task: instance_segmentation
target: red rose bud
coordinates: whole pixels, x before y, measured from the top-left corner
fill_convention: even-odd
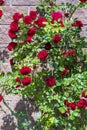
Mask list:
[[[64,24],[62,20],[60,22],[60,26],[63,27],[64,27]]]
[[[1,11],[0,9],[0,17],[2,17],[3,13],[2,9]]]
[[[37,56],[40,60],[45,61],[48,55],[47,51],[45,50],[43,50],[39,52]]]
[[[84,108],[84,106],[86,102],[84,99],[80,99],[77,104],[77,106],[79,109]]]
[[[81,96],[85,98],[86,96],[86,95],[85,91],[83,91]]]
[[[68,57],[69,55],[69,53],[65,51],[62,53],[62,56],[64,56]]]
[[[55,85],[56,83],[56,81],[54,77],[49,77],[51,78],[47,78],[46,81],[46,86],[50,86],[51,87]]]
[[[31,73],[31,68],[28,66],[23,66],[20,70],[20,72],[22,75],[26,75],[30,73]]]
[[[55,35],[53,38],[55,44],[59,43],[61,40],[61,36],[59,35]]]
[[[82,26],[83,28],[83,23],[79,20],[75,21],[72,25],[72,26],[81,28]]]
[[[19,30],[18,23],[14,21],[14,23],[13,21],[10,25],[10,29],[15,32]]]
[[[66,75],[69,71],[69,69],[67,67],[61,72],[63,77],[66,76]]]
[[[32,20],[32,18],[31,17],[27,15],[27,17],[26,15],[23,19],[23,22],[28,25],[29,24],[31,24]]]
[[[69,17],[69,13],[65,13],[65,17]]]
[[[33,69],[37,69],[37,66],[35,65],[34,64]]]
[[[10,51],[14,50],[17,45],[16,43],[13,42],[9,43],[9,45],[7,47],[9,51]]]
[[[12,39],[16,38],[17,37],[15,33],[15,32],[10,29],[8,32],[9,37]]]
[[[38,20],[33,23],[35,24],[39,27],[45,27],[46,26],[45,22],[47,22],[46,18],[40,17],[37,19]]]
[[[67,107],[68,101],[69,100],[65,100],[64,102],[64,106],[65,104]]]
[[[14,59],[10,59],[10,65],[14,65],[15,64],[13,60]]]
[[[69,52],[69,56],[70,55],[74,57],[76,55],[76,51],[74,50],[69,50],[68,54]]]
[[[51,48],[51,44],[50,43],[46,43],[45,45],[45,49],[48,50],[52,49]]]
[[[17,85],[16,88],[20,88],[21,86],[22,85]]]
[[[80,0],[80,2],[84,2],[83,3],[87,2],[87,0]]]
[[[54,4],[52,0],[50,3],[50,6],[53,6]]]
[[[33,36],[28,36],[25,41],[25,42],[29,42],[29,44],[32,40]]]
[[[30,11],[30,16],[33,20],[36,19],[37,15],[36,11]]]
[[[20,77],[17,77],[15,81],[21,83],[21,81]]]
[[[0,4],[1,6],[4,2],[4,0],[0,0]]]
[[[3,98],[1,94],[0,97],[0,103],[3,99]]]
[[[30,77],[26,77],[22,80],[22,84],[25,86],[27,86],[31,83],[32,79]]]
[[[54,20],[52,18],[51,23],[52,24],[54,24]]]
[[[15,13],[13,16],[13,20],[16,22],[20,21],[19,20],[23,15],[19,13]]]
[[[55,12],[54,11],[51,15],[53,20],[59,21],[57,20],[62,19],[63,16],[61,12],[59,11]]]
[[[31,36],[35,35],[36,31],[36,28],[33,27],[28,30],[28,35]]]

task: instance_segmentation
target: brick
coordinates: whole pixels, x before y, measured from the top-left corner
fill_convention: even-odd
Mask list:
[[[3,6],[4,16],[3,14],[1,21],[0,19],[0,24],[10,24],[10,23],[12,20],[12,15],[17,12],[24,13],[28,13],[28,7],[26,6],[17,6],[19,7],[13,6],[11,7],[7,6]]]
[[[73,18],[77,18],[76,17],[80,20],[85,24],[87,24],[87,14],[86,16],[87,12],[86,14],[87,10],[87,9],[83,8],[79,9],[81,8],[77,9],[73,16]]]
[[[13,0],[12,3],[12,5],[36,5],[40,3],[39,0],[26,0],[26,3],[25,0]]]
[[[75,4],[79,1],[77,0],[56,0],[56,3],[61,4],[63,2],[64,3],[68,2],[74,4]]]
[[[9,43],[11,40],[8,35],[8,33],[9,25],[0,25],[0,43],[5,44],[5,43]]]

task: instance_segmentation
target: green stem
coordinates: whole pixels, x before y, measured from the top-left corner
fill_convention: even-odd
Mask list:
[[[16,118],[17,116],[16,112],[14,112],[9,106],[3,98],[3,102],[4,104],[10,111]]]
[[[80,1],[75,7],[74,5],[74,10],[72,11],[70,16],[69,19],[70,20],[72,16],[80,5]]]

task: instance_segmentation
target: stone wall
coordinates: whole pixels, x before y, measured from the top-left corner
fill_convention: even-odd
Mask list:
[[[4,64],[0,66],[0,70],[6,71],[10,70],[9,59],[9,57],[8,52],[6,48],[9,42],[11,41],[7,34],[8,33],[9,25],[12,20],[12,15],[17,12],[24,13],[28,13],[28,10],[35,9],[35,5],[38,4],[39,4],[39,0],[5,0],[5,5],[1,8],[3,8],[4,14],[1,20],[0,21],[0,61],[3,61],[4,63]],[[0,130],[22,130],[22,128],[17,128],[17,123],[18,125],[19,120],[15,120],[17,119],[13,117],[9,111],[4,105],[2,102],[0,105],[3,106],[4,112],[0,111]],[[13,95],[7,95],[9,96],[5,96],[6,101],[10,106],[13,110],[15,110],[19,112],[20,109],[23,110],[25,109],[26,104],[22,98],[22,97],[17,96]],[[86,36],[85,30],[87,26],[87,9],[83,9],[78,9],[73,17],[77,17],[82,20],[85,25],[83,28],[83,34],[85,34]],[[36,116],[37,117],[36,113],[37,111],[35,107],[32,102],[32,101],[29,100],[29,105],[28,103],[30,110],[29,108],[29,113],[28,115],[30,119],[30,127],[32,126],[35,121]],[[56,0],[57,3],[64,2],[71,2],[75,4],[78,0]],[[28,129],[30,130],[30,128]]]

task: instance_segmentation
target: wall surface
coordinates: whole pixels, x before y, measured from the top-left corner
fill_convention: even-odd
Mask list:
[[[0,61],[3,61],[4,63],[4,64],[0,66],[0,70],[2,70],[6,72],[9,70],[11,70],[9,63],[9,57],[8,52],[6,48],[8,44],[11,40],[8,36],[7,34],[8,34],[9,25],[12,20],[12,15],[17,12],[24,13],[28,13],[28,9],[32,10],[33,8],[35,11],[35,5],[38,4],[39,4],[39,0],[5,0],[5,3],[3,7],[4,14],[1,20],[0,21]],[[21,130],[23,129],[18,129],[16,126],[19,121],[14,118],[6,107],[5,107],[2,102],[0,105],[3,106],[3,107],[6,112],[7,113],[0,111],[0,130]],[[23,101],[21,97],[13,95],[7,95],[9,96],[5,96],[5,98],[8,104],[10,105],[13,110],[19,111],[21,109],[22,111],[25,107],[26,106],[26,102]],[[78,17],[78,19],[81,19],[85,25],[83,28],[83,34],[85,34],[86,36],[85,30],[87,26],[87,9],[83,8],[84,9],[78,9],[73,17]],[[31,101],[29,99],[29,104],[28,104],[30,109],[29,112],[30,123],[31,125],[29,126],[32,126],[36,117],[37,117],[36,111],[37,111],[35,107]],[[64,2],[70,2],[74,4],[77,3],[78,0],[56,0],[57,3]]]

